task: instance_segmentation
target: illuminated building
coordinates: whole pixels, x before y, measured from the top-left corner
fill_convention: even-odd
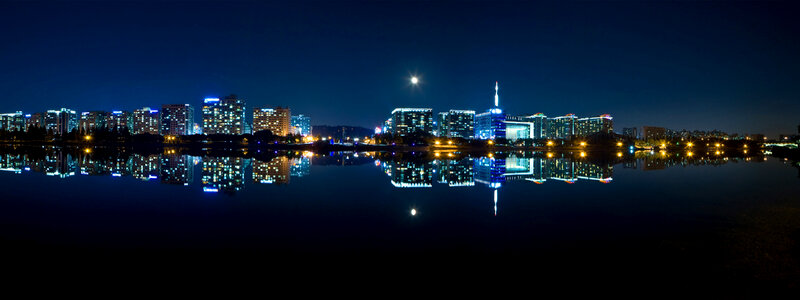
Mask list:
[[[547,131],[548,121],[547,116],[541,113],[528,116],[506,116],[504,123],[506,124],[506,138],[510,140],[527,139],[540,139],[547,138]]]
[[[289,108],[275,107],[277,108],[254,108],[253,113],[253,131],[256,132],[267,130],[278,136],[285,136],[292,132],[290,131],[291,123],[291,114]]]
[[[42,113],[32,113],[34,114],[29,114],[25,115],[26,123],[26,128],[34,127],[37,128],[43,128],[44,126],[44,114]]]
[[[175,136],[184,135],[189,135],[194,134],[193,128],[194,122],[194,108],[189,104],[170,104],[166,105],[162,105],[160,115],[160,133],[163,135],[171,135]]]
[[[45,127],[48,131],[58,135],[66,134],[78,128],[78,115],[74,110],[63,108],[59,110],[48,110],[45,115],[44,120]]]
[[[160,133],[159,126],[159,119],[160,119],[158,110],[153,110],[148,107],[145,107],[141,109],[134,110],[133,115],[133,134],[152,134],[156,135]]]
[[[578,118],[575,124],[575,135],[584,136],[591,135],[597,133],[611,133],[613,129],[613,121],[611,116],[607,114],[604,114],[597,117]]]
[[[577,118],[574,114],[567,114],[569,115],[561,116],[549,119],[548,128],[548,138],[561,139],[566,139],[574,135],[575,135],[575,130]]]
[[[650,140],[663,139],[667,138],[667,129],[662,127],[644,126],[642,128],[641,137],[646,140]]]
[[[630,138],[638,138],[638,131],[636,127],[632,127],[630,128],[623,128],[623,135]]]
[[[294,158],[291,160],[290,171],[290,176],[295,177],[302,177],[306,175],[310,174],[310,170],[311,160],[310,158],[304,155],[304,156],[298,158]],[[313,153],[310,154],[313,155]]]
[[[293,133],[298,135],[305,136],[312,135],[312,128],[310,124],[310,117],[300,114],[301,115],[291,116],[291,125]]]
[[[390,132],[397,135],[403,136],[414,133],[425,133],[432,134],[434,129],[433,126],[432,108],[397,108],[392,111],[390,124],[391,128]]]
[[[483,157],[474,160],[475,177],[474,181],[488,185],[493,188],[498,188],[505,182],[506,164],[506,159]]]
[[[203,117],[203,134],[209,135],[212,134],[233,134],[238,135],[244,133],[245,115],[245,104],[244,100],[240,99],[235,95],[230,95],[221,99],[217,98],[206,98],[202,109]]]
[[[0,130],[7,131],[26,131],[26,124],[25,117],[20,110],[16,112],[14,113],[4,113],[0,114]]]
[[[89,133],[94,132],[100,129],[107,127],[106,123],[108,119],[110,114],[106,112],[98,111],[92,111],[88,112],[82,112],[79,122],[79,130],[85,133]]]
[[[202,181],[203,187],[203,191],[208,192],[216,192],[220,191],[227,192],[232,192],[240,190],[244,187],[245,177],[245,167],[246,159],[239,157],[203,157]]]
[[[382,128],[382,132],[385,133],[391,133],[393,129],[392,117],[391,119],[391,117],[384,121],[384,123]]]
[[[290,180],[290,159],[286,156],[280,156],[272,158],[269,162],[255,160],[253,161],[252,174],[253,181],[256,183],[275,184],[288,184]]]
[[[194,175],[194,168],[191,159],[188,155],[176,155],[162,154],[160,160],[160,179],[162,183],[169,184],[180,184],[187,185],[193,181]]]
[[[107,121],[107,126],[109,130],[116,131],[121,133],[125,132],[129,132],[129,133],[133,131],[133,116],[130,112],[124,111],[112,111],[112,112]]]
[[[469,110],[450,110],[447,112],[440,112],[437,116],[437,135],[441,137],[460,138],[472,138],[475,131],[474,127],[475,119],[475,111]]]
[[[506,131],[505,116],[502,110],[499,106],[499,98],[498,93],[499,89],[499,85],[496,81],[494,103],[494,107],[485,112],[475,115],[474,130],[474,138],[479,139],[489,139],[506,138]]]

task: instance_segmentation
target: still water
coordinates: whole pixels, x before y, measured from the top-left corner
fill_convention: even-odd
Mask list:
[[[540,269],[599,268],[700,279],[710,276],[722,282],[771,282],[783,286],[797,281],[800,268],[800,182],[797,163],[760,155],[661,153],[509,153],[486,156],[457,153],[401,153],[381,152],[351,153],[275,152],[271,151],[187,154],[174,149],[157,153],[44,148],[40,149],[5,149],[0,156],[0,180],[4,196],[0,202],[0,238],[6,253],[26,254],[65,251],[96,253],[208,253],[227,252],[317,257],[335,255],[464,259],[535,266]]]

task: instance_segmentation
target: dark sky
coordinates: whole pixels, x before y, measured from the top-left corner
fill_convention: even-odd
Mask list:
[[[311,115],[313,125],[345,124],[372,127],[380,124],[394,107],[430,107],[437,111],[451,109],[485,110],[492,104],[494,81],[500,81],[500,103],[509,114],[543,113],[552,116],[574,113],[582,116],[612,113],[617,131],[629,126],[653,125],[681,129],[717,129],[741,133],[794,133],[800,120],[800,8],[789,2],[678,3],[666,2],[495,3],[491,2],[324,2],[300,3],[296,1],[223,3],[186,1],[173,3],[153,2],[0,2],[0,90],[6,99],[0,102],[0,112],[21,111],[32,112],[67,106],[80,111],[128,109],[172,103],[189,103],[199,106],[204,97],[236,93],[248,102],[248,106],[289,105],[293,113]],[[411,73],[419,75],[423,83],[414,89],[407,83]]]

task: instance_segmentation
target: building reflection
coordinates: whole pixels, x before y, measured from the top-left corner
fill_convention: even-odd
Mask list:
[[[33,150],[0,151],[0,171],[16,173],[35,172],[63,178],[79,175],[123,177],[128,176],[141,180],[158,181],[165,184],[190,185],[194,183],[196,169],[201,169],[201,186],[203,191],[232,193],[245,188],[246,174],[250,171],[252,182],[262,184],[290,184],[291,178],[310,175],[312,165],[327,166],[351,166],[375,163],[388,177],[392,185],[399,188],[425,188],[441,185],[451,187],[470,187],[479,183],[493,189],[493,194],[508,182],[516,181],[544,184],[549,181],[572,183],[583,181],[611,183],[615,165],[643,171],[659,170],[677,166],[700,165],[718,165],[734,162],[764,162],[765,156],[755,155],[733,157],[710,153],[672,153],[641,151],[626,153],[618,153],[610,158],[594,158],[590,160],[584,152],[579,155],[572,153],[525,153],[494,156],[475,157],[453,153],[432,156],[428,153],[415,153],[337,152],[318,154],[307,152],[276,152],[254,158],[230,156],[191,156],[171,150],[155,154],[127,153],[123,151],[112,151],[105,153],[95,149],[78,149],[66,150],[56,147]]]
[[[203,191],[208,192],[221,192],[232,193],[241,190],[245,184],[245,165],[248,159],[240,157],[203,157],[202,179]]]

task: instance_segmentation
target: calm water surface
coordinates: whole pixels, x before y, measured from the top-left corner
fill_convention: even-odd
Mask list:
[[[737,157],[711,154],[609,153],[512,153],[490,157],[451,153],[341,153],[271,152],[188,155],[172,149],[161,153],[105,152],[48,148],[34,151],[6,149],[1,156],[0,238],[6,252],[22,256],[54,253],[183,253],[187,254],[224,253],[316,257],[443,258],[465,263],[534,266],[541,270],[604,270],[704,280],[710,276],[723,283],[753,282],[792,286],[800,273],[800,182],[797,164],[773,157],[755,156]]]

